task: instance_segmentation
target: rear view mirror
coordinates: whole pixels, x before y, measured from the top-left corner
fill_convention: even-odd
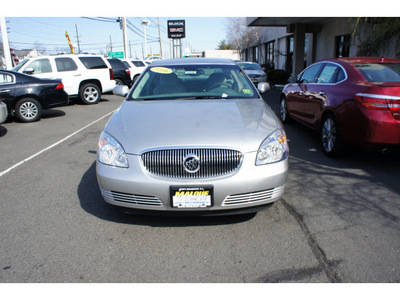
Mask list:
[[[129,91],[129,90],[128,86],[124,85],[118,85],[116,86],[115,86],[113,90],[113,94],[116,95],[124,97],[126,97]]]
[[[33,68],[29,67],[30,68],[26,68],[23,72],[23,73],[28,74],[33,74],[35,72]]]
[[[290,83],[297,83],[297,77],[295,76],[291,77],[288,79],[289,84]]]
[[[270,89],[270,84],[267,82],[261,82],[259,83],[258,83],[257,87],[258,91],[262,94],[268,91],[270,91],[271,87]]]

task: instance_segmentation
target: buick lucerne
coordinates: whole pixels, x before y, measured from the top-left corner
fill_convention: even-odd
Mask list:
[[[244,213],[257,211],[265,208],[282,196],[287,178],[289,151],[285,133],[281,123],[259,94],[270,89],[267,83],[260,83],[257,90],[239,66],[231,60],[219,59],[194,58],[155,61],[148,67],[129,92],[127,86],[117,86],[113,92],[127,98],[110,119],[99,138],[96,168],[97,178],[102,195],[107,203],[126,208],[132,212],[146,213],[212,215]]]

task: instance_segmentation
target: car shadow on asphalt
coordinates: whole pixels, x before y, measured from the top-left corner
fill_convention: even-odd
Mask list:
[[[66,115],[67,114],[63,111],[58,109],[49,109],[47,110],[43,110],[43,113],[41,117],[43,119],[47,119],[61,117]]]
[[[6,128],[0,125],[0,137],[2,137],[6,135],[8,131],[7,130]]]
[[[174,227],[209,226],[234,224],[248,221],[255,217],[256,213],[240,215],[222,216],[192,217],[171,217],[139,215],[127,214],[123,212],[118,208],[105,202],[102,196],[97,182],[96,173],[96,163],[94,162],[83,176],[79,184],[77,192],[81,207],[88,213],[101,219],[112,222],[136,225],[145,225],[153,227]]]
[[[68,105],[75,105],[86,106],[90,106],[90,105],[83,103],[79,98],[75,97],[71,97],[70,99],[69,97],[69,101]],[[106,98],[105,99],[103,94],[102,96],[99,100],[98,103],[105,102],[109,102],[110,100]],[[105,96],[107,96],[106,94]]]

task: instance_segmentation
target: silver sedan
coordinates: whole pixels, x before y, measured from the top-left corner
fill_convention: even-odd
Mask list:
[[[125,100],[106,125],[99,139],[96,169],[99,186],[106,202],[125,208],[132,212],[146,213],[215,215],[254,212],[267,207],[282,196],[287,178],[289,152],[285,133],[279,120],[259,94],[269,89],[268,83],[260,83],[257,90],[242,70],[232,60],[196,58],[198,59],[163,60],[155,62],[146,69],[130,91],[124,86],[115,87],[114,93],[125,96]]]

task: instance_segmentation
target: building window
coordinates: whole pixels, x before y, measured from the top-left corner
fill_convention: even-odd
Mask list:
[[[257,62],[258,64],[258,47],[253,47],[253,62]]]
[[[336,48],[335,56],[339,58],[342,57],[349,57],[350,51],[350,35],[348,34],[346,35],[336,36],[335,41],[335,50]]]
[[[275,41],[271,41],[273,42],[268,42],[266,45],[266,68],[269,69],[274,69],[274,57]]]

